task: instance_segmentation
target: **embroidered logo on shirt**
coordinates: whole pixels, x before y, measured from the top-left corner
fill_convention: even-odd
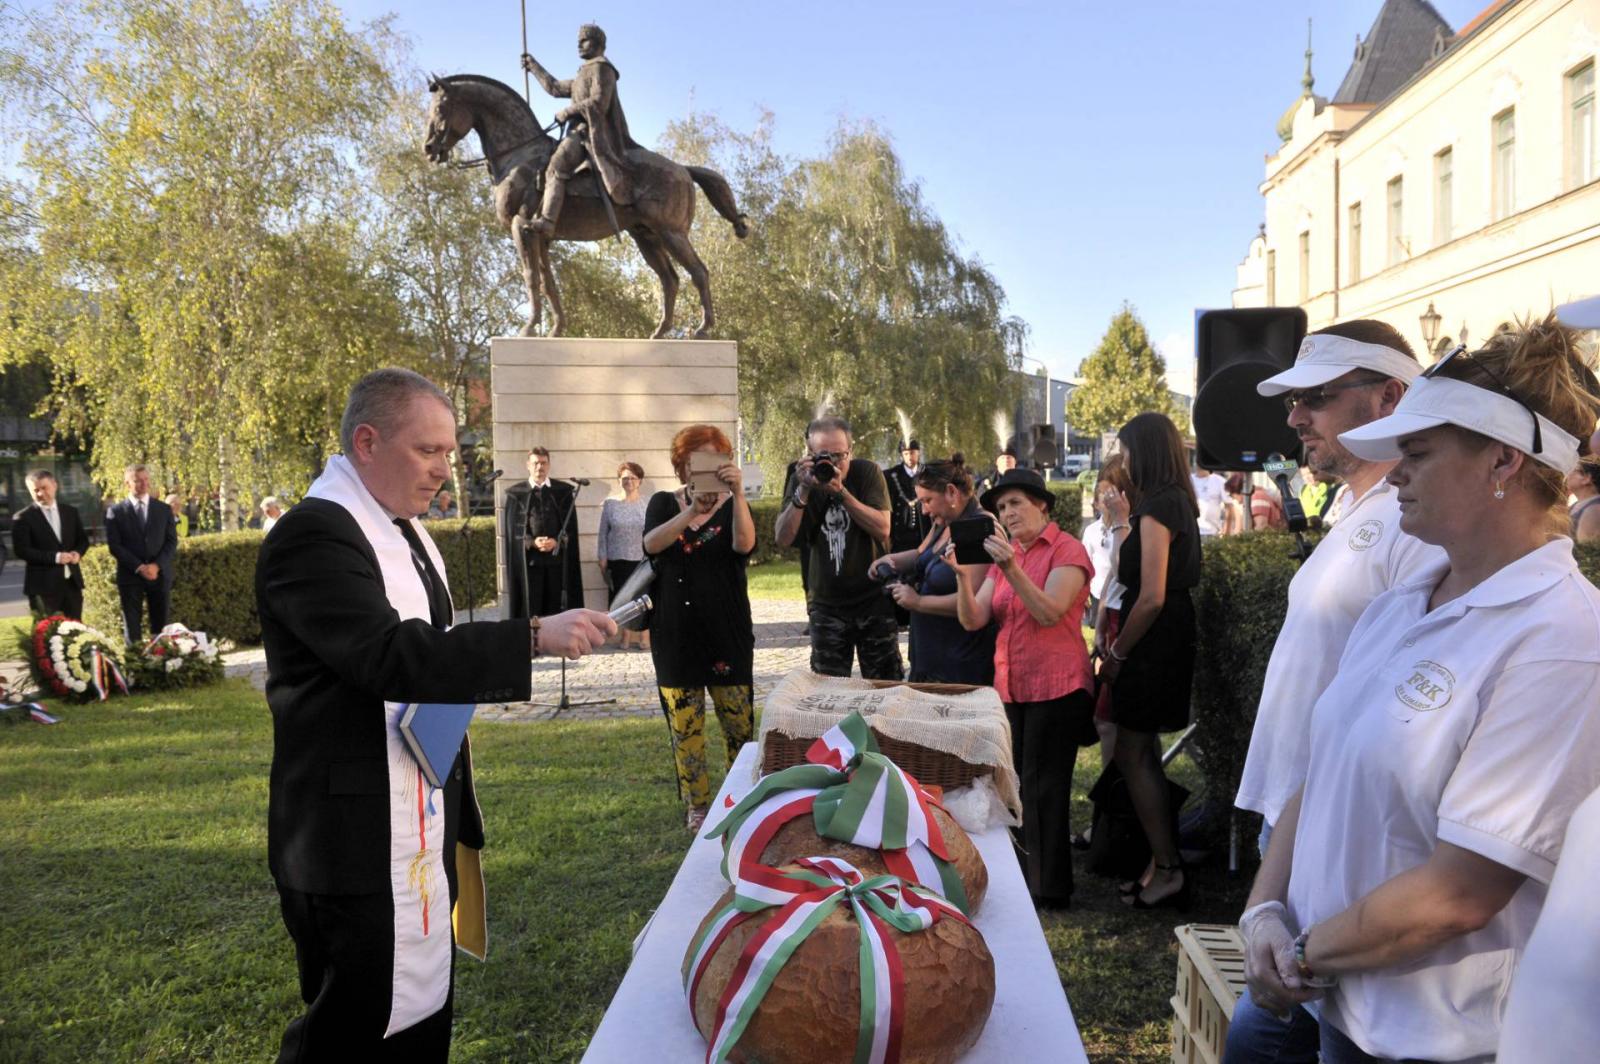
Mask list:
[[[1441,709],[1449,703],[1453,695],[1455,679],[1450,670],[1435,662],[1423,659],[1412,666],[1409,677],[1395,688],[1396,697],[1407,706],[1420,712],[1427,712]]]
[[[1363,551],[1377,544],[1382,538],[1384,531],[1384,525],[1382,521],[1375,519],[1371,519],[1362,523],[1351,532],[1348,541],[1349,548],[1356,551]]]

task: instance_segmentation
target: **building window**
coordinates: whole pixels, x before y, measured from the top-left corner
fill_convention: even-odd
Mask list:
[[[1433,243],[1437,247],[1451,240],[1453,223],[1453,151],[1449,147],[1434,155],[1434,188]]]
[[[1277,306],[1276,293],[1276,267],[1275,250],[1268,250],[1266,258],[1266,306]]]
[[[1311,264],[1310,255],[1310,234],[1308,230],[1299,234],[1299,304],[1305,304],[1310,298],[1310,282],[1309,277]]]
[[[1350,268],[1350,284],[1361,281],[1361,203],[1355,203],[1348,208],[1348,244]]]
[[[1494,117],[1492,127],[1493,161],[1492,184],[1492,220],[1498,220],[1513,214],[1515,199],[1515,109],[1508,109]]]
[[[1392,266],[1402,261],[1406,250],[1403,229],[1403,178],[1396,177],[1387,182],[1387,264]]]
[[[1569,106],[1568,144],[1568,188],[1575,188],[1593,181],[1597,175],[1595,133],[1595,64],[1591,61],[1566,77]]]

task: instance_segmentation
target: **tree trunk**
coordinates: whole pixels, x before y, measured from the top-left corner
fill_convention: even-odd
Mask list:
[[[238,512],[235,495],[236,489],[233,476],[231,448],[231,441],[224,435],[219,446],[219,467],[218,494],[221,530],[226,533],[239,530]]]

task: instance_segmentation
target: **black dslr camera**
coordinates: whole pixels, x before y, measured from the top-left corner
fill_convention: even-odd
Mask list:
[[[818,483],[829,483],[838,477],[838,470],[836,465],[837,455],[832,452],[818,452],[811,455],[812,461],[811,474]]]

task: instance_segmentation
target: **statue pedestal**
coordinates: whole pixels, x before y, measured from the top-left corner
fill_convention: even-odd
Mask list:
[[[540,444],[550,451],[552,478],[588,478],[593,482],[578,492],[577,511],[584,595],[569,594],[569,605],[605,610],[608,593],[594,558],[602,500],[621,491],[616,480],[618,464],[633,460],[646,471],[641,496],[679,487],[669,456],[671,440],[679,429],[699,422],[718,426],[737,444],[738,370],[736,343],[730,341],[638,340],[502,337],[491,340],[491,392],[495,467],[505,472],[496,485],[496,517],[503,512],[506,488],[526,479],[528,450]],[[496,567],[501,606],[506,604],[506,574],[502,560]],[[497,558],[504,559],[501,522],[497,521]]]

